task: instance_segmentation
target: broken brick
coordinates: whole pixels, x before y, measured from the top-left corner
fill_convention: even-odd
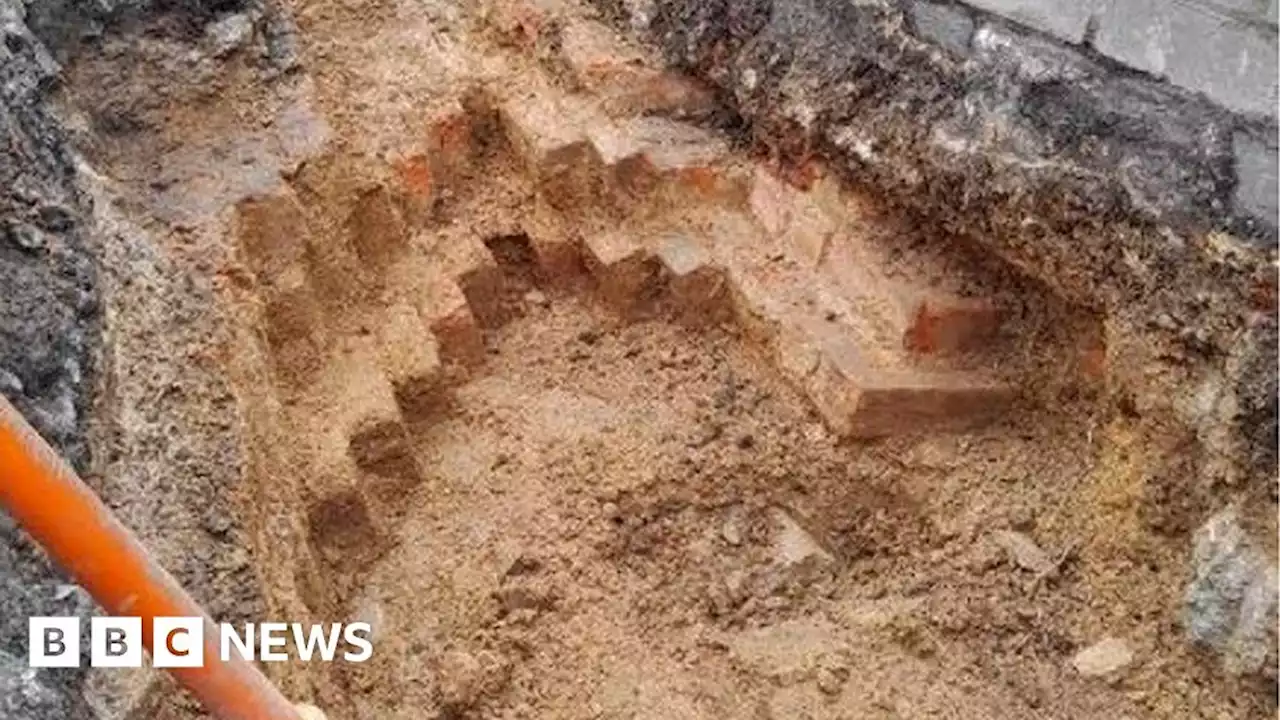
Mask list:
[[[443,281],[434,284],[425,314],[428,319],[429,326],[436,339],[439,356],[443,362],[469,367],[481,364],[485,355],[483,336],[461,287],[453,281]]]
[[[266,339],[279,367],[295,373],[313,369],[319,364],[322,344],[322,314],[319,303],[308,277],[302,267],[296,265],[277,277],[273,285],[264,292],[264,315]]]
[[[670,71],[646,71],[635,74],[629,81],[601,91],[604,96],[603,105],[605,112],[614,117],[653,115],[685,120],[701,120],[712,116],[722,109],[714,91],[708,86],[695,78]]]
[[[726,319],[729,310],[727,284],[722,270],[712,265],[710,254],[689,236],[681,234],[668,234],[657,244],[656,255],[663,269],[666,289],[676,307],[685,317],[693,320],[714,322]]]
[[[309,233],[302,207],[291,191],[251,198],[236,205],[236,233],[246,254],[250,268],[261,283],[268,284],[295,267],[303,266],[306,262]]]
[[[381,367],[394,388],[396,401],[406,419],[411,422],[433,416],[443,403],[443,384],[442,369],[435,340],[415,308],[405,303],[400,303],[389,308],[379,331],[378,341]]]
[[[420,482],[422,475],[412,449],[409,437],[404,425],[398,418],[393,420],[382,420],[366,422],[357,427],[355,434],[350,438],[349,451],[358,469],[375,476],[372,482],[384,487],[393,487],[400,491],[408,490]]]
[[[500,108],[500,115],[506,134],[520,161],[536,183],[541,193],[553,207],[564,208],[593,196],[593,171],[598,162],[591,144],[580,126],[581,109],[567,106],[562,98],[557,98],[545,91],[532,93],[503,103]]]
[[[822,209],[816,199],[781,182],[762,167],[757,167],[753,178],[749,202],[753,215],[773,238],[781,240],[807,267],[815,268],[821,263],[838,228],[836,220]]]
[[[584,242],[588,269],[597,281],[599,291],[605,302],[621,312],[628,313],[639,309],[646,299],[650,299],[657,288],[659,265],[639,241],[629,232],[622,229],[590,235]]]
[[[385,187],[380,185],[363,192],[358,198],[348,221],[348,228],[353,246],[360,261],[382,271],[408,248],[408,231],[400,212]]]
[[[571,22],[561,30],[559,41],[560,57],[568,72],[570,79],[580,88],[597,92],[603,87],[632,83],[638,78],[642,60],[638,52],[628,46],[606,26],[593,21]]]

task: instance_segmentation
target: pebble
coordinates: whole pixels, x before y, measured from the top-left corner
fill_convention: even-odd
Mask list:
[[[324,712],[315,706],[303,703],[295,705],[295,709],[301,720],[328,720]]]
[[[734,515],[726,519],[721,529],[721,535],[725,542],[732,546],[739,546],[742,542],[742,533],[738,523],[739,518]]]
[[[1109,674],[1126,667],[1133,662],[1133,652],[1125,641],[1112,637],[1106,637],[1093,645],[1078,652],[1072,660],[1072,664],[1076,671],[1085,677],[1095,677]]]
[[[812,558],[820,564],[834,563],[834,557],[806,530],[788,513],[780,507],[770,508],[770,515],[775,527],[775,534],[773,542],[773,550],[776,562],[783,566],[790,566],[802,563]]]
[[[994,534],[994,541],[1005,549],[1012,561],[1020,568],[1038,573],[1045,574],[1052,572],[1055,563],[1030,537],[1023,533],[1014,531],[999,531]]]
[[[216,58],[224,57],[248,42],[252,35],[254,29],[253,22],[247,15],[237,12],[207,26],[205,32],[206,40],[209,45],[209,54]]]
[[[816,675],[816,683],[820,691],[827,695],[838,695],[841,691],[848,673],[846,669],[843,673],[839,669],[823,666],[818,669]]]
[[[529,291],[524,295],[524,299],[527,304],[534,306],[545,308],[550,306],[550,302],[547,296],[541,291],[535,289]]]

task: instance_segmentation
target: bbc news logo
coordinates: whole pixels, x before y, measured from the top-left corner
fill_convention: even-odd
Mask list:
[[[154,617],[152,626],[154,642],[151,657],[152,666],[158,668],[183,668],[202,667],[206,661],[206,632],[212,629],[216,635],[218,657],[224,662],[237,658],[249,661],[282,662],[291,660],[331,662],[339,658],[347,662],[366,662],[373,654],[371,626],[367,623],[305,625],[298,623],[248,623],[241,627],[228,623],[209,625],[201,617]],[[136,617],[92,617],[90,621],[89,643],[90,666],[104,668],[134,668],[143,666],[143,619]],[[81,665],[81,619],[77,617],[31,617],[29,624],[29,665],[34,668],[73,668]]]

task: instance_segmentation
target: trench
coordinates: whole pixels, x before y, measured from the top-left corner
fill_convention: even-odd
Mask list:
[[[1265,700],[1228,691],[1170,629],[1186,546],[1139,514],[1151,456],[1128,423],[1103,414],[1108,354],[1102,320],[928,222],[892,208],[818,164],[784,165],[734,136],[741,126],[714,95],[571,9],[548,22],[499,8],[475,17],[438,8],[364,11],[322,3],[300,15],[306,69],[273,96],[235,76],[225,115],[191,100],[156,123],[159,137],[103,153],[134,215],[168,224],[157,242],[184,274],[206,281],[221,324],[207,362],[234,390],[234,417],[221,426],[238,459],[235,487],[207,502],[232,508],[234,533],[219,525],[219,542],[242,543],[258,587],[234,589],[256,616],[372,625],[375,656],[364,664],[288,662],[263,668],[290,698],[319,705],[332,718],[543,718],[1180,717],[1187,706],[1248,718]],[[1131,637],[1145,660],[1120,680],[1085,676],[1071,664],[1074,653],[1113,633]],[[198,715],[162,682],[138,717],[187,718]],[[160,184],[132,163],[154,151],[177,179]],[[83,93],[110,65],[73,72]],[[1192,511],[1170,508],[1165,526],[1185,526]],[[236,135],[255,112],[262,130]],[[366,64],[370,44],[387,49]]]
[[[939,671],[959,684],[982,650],[952,655],[918,615],[926,606],[959,629],[976,620],[970,602],[993,589],[1013,595],[1029,581],[1021,568],[992,583],[982,568],[999,561],[974,523],[947,517],[956,502],[980,502],[997,486],[1035,475],[1035,484],[998,523],[1026,530],[1037,524],[1035,493],[1064,494],[1091,454],[1079,436],[1049,452],[1032,449],[1056,426],[1023,383],[1085,408],[1093,382],[1083,363],[1062,373],[1060,359],[1086,353],[1075,336],[1052,332],[1049,318],[1087,329],[1093,317],[1024,293],[1030,287],[969,258],[873,244],[918,228],[887,213],[862,222],[867,245],[822,250],[819,266],[847,251],[865,285],[844,286],[807,264],[805,238],[773,241],[759,229],[740,176],[792,199],[791,188],[729,150],[699,169],[715,176],[704,194],[680,167],[635,182],[630,167],[551,146],[570,161],[540,168],[511,110],[481,99],[436,126],[464,127],[462,151],[429,173],[456,188],[423,204],[401,171],[336,191],[304,173],[273,193],[241,202],[233,226],[255,284],[250,291],[277,408],[255,429],[260,507],[289,508],[302,525],[288,555],[276,547],[278,532],[256,554],[270,568],[273,600],[292,615],[371,623],[377,650],[368,664],[297,669],[291,680],[333,717],[497,716],[732,717],[899,707],[933,713],[959,700],[949,689],[910,699],[886,690]],[[967,320],[972,298],[955,295],[926,322],[886,307],[903,277],[917,283],[931,267],[936,285],[985,292],[999,327]],[[890,363],[889,376],[920,375],[862,406],[852,402],[859,383]],[[998,689],[972,697],[1000,713],[1018,711]],[[343,157],[317,163],[314,177],[344,177]],[[870,346],[851,367],[839,355],[855,342]],[[1057,642],[1052,636],[1024,636],[1033,647]],[[798,234],[815,219],[796,210]],[[956,392],[941,373],[970,383]]]

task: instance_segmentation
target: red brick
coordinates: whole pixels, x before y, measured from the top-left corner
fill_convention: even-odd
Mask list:
[[[387,347],[364,342],[344,346],[344,351],[332,361],[325,376],[326,390],[334,400],[329,415],[322,420],[326,431],[340,434],[345,443],[347,461],[359,471],[357,488],[364,496],[376,498],[402,497],[406,491],[421,481],[422,477],[391,379],[383,370]],[[327,448],[332,443],[321,441]]]
[[[436,202],[448,188],[454,188],[462,181],[471,163],[474,141],[471,115],[457,102],[452,102],[433,113],[427,122],[422,143],[410,153],[392,160],[391,165],[397,181],[398,195],[405,205],[411,221],[420,222],[429,218]]]
[[[688,235],[673,233],[662,238],[657,244],[656,256],[663,269],[666,290],[676,307],[686,318],[699,322],[716,322],[727,319],[730,310],[727,283],[723,270],[713,265],[709,253]]]
[[[959,430],[992,420],[1007,409],[1012,403],[1016,394],[1010,386],[965,373],[920,373],[907,371],[877,373],[858,382],[853,397],[854,408],[850,420],[848,435],[859,438],[870,438],[918,432],[923,428]]]
[[[999,330],[1000,318],[999,309],[988,300],[951,297],[934,297],[919,300],[911,317],[910,325],[906,329],[903,342],[905,349],[918,354],[935,354],[968,351],[978,349],[992,340]]]
[[[752,339],[762,343],[782,375],[806,394],[830,427],[844,436],[869,437],[913,432],[923,427],[938,428],[961,427],[990,418],[1010,401],[1013,393],[1003,385],[967,374],[916,370],[908,367],[908,355],[880,327],[877,313],[866,305],[848,304],[827,282],[811,271],[784,260],[751,260],[749,255],[730,257],[730,276],[738,320]]]
[[[585,240],[585,259],[588,269],[597,281],[600,294],[607,303],[621,312],[628,313],[639,309],[653,294],[657,287],[659,265],[633,233],[627,230],[614,230],[590,235]]]
[[[787,185],[771,175],[764,167],[758,166],[753,177],[749,201],[752,213],[772,238],[782,241],[792,254],[809,268],[816,268],[825,257],[832,238],[839,226],[837,220],[824,210],[816,199]]]
[[[868,438],[917,432],[922,429],[958,429],[991,419],[1011,403],[1014,394],[1008,386],[967,373],[922,371],[913,369],[877,367],[856,339],[835,326],[801,323],[798,328],[780,335],[780,342],[799,343],[800,349],[781,354],[812,358],[816,349],[817,361],[808,366],[808,375],[798,382],[834,431],[851,437]]]
[[[308,276],[302,267],[296,265],[278,276],[270,287],[264,290],[264,319],[266,339],[279,369],[291,373],[304,373],[317,368],[323,359],[324,332],[321,307]]]
[[[362,192],[358,198],[348,221],[348,230],[356,255],[362,263],[376,270],[383,270],[408,249],[408,231],[399,209],[384,186],[379,185]]]
[[[524,50],[530,50],[547,42],[549,32],[552,28],[557,17],[564,14],[565,4],[557,0],[490,0],[488,11],[488,23],[500,41]]]
[[[443,403],[443,374],[435,339],[415,308],[407,303],[398,303],[387,309],[378,332],[380,366],[394,389],[397,403],[406,419],[413,421],[433,416]]]
[[[727,145],[717,137],[698,128],[659,118],[637,118],[617,123],[603,122],[588,128],[587,133],[610,178],[610,184],[628,198],[637,199],[649,196],[657,189],[664,188],[672,201],[683,204],[693,199],[707,201],[716,200],[733,193],[732,186],[720,164],[727,159]]]
[[[438,281],[433,284],[424,314],[427,318],[429,326],[436,339],[439,355],[442,361],[469,367],[482,363],[485,355],[483,336],[461,287],[454,281]]]
[[[602,91],[604,96],[603,105],[606,112],[614,117],[648,115],[655,115],[681,119],[703,119],[711,116],[720,110],[721,106],[713,90],[700,81],[689,76],[669,71],[646,70],[634,74],[629,80]]]
[[[599,161],[581,126],[584,109],[573,102],[545,90],[505,101],[500,106],[499,113],[506,135],[519,160],[538,186],[541,193],[553,207],[564,209],[594,197],[593,177]]]
[[[543,203],[537,203],[523,227],[533,247],[539,269],[544,279],[552,285],[572,284],[587,273],[581,243],[571,230],[565,218]]]
[[[572,81],[580,88],[597,92],[606,87],[636,83],[642,69],[642,57],[606,26],[593,21],[578,21],[567,24],[562,30],[560,36],[560,57]]]
[[[301,267],[307,264],[309,233],[303,209],[292,192],[286,190],[279,193],[252,198],[239,203],[236,208],[236,234],[247,257],[248,265],[260,283],[268,284],[294,267]]]
[[[469,228],[442,235],[435,249],[438,270],[451,278],[462,291],[475,321],[482,327],[494,327],[500,325],[507,319],[503,296],[504,276],[502,270],[480,236]]]

